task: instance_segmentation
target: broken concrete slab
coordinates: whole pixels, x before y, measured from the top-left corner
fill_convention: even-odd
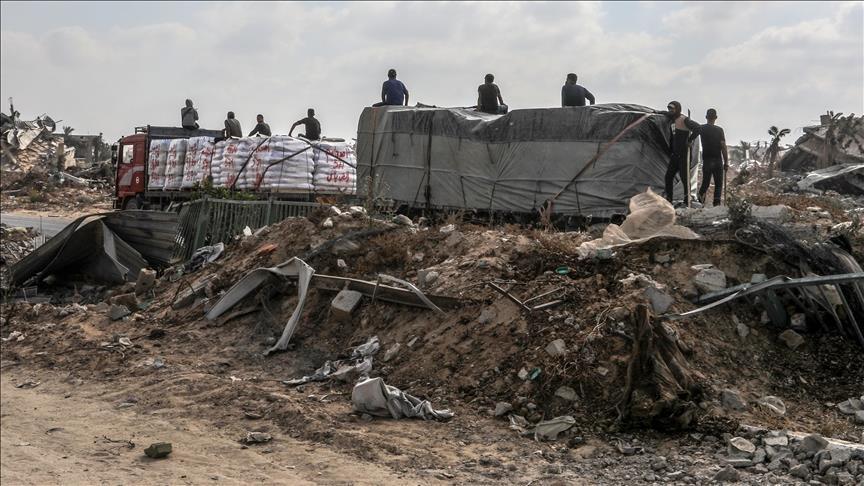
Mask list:
[[[723,271],[712,267],[713,268],[703,268],[699,269],[697,274],[693,277],[693,284],[703,293],[717,292],[726,289],[726,276]]]
[[[139,271],[135,286],[135,294],[140,295],[144,294],[153,289],[156,283],[156,270],[145,268]]]
[[[336,319],[343,320],[348,320],[361,301],[363,294],[359,292],[351,290],[341,290],[331,303],[331,312]]]
[[[112,321],[115,321],[127,316],[132,313],[126,306],[120,305],[112,304],[109,310],[109,316]]]

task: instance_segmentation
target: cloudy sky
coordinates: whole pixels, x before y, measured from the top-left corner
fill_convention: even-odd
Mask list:
[[[565,73],[574,71],[600,102],[628,102],[659,108],[676,98],[702,122],[706,108],[716,107],[730,142],[763,138],[768,125],[793,128],[792,142],[803,126],[813,124],[825,110],[864,113],[864,13],[861,2],[551,3],[250,3],[134,3],[124,2],[64,3],[0,2],[0,95],[3,111],[8,113],[7,97],[14,97],[16,107],[27,120],[45,112],[82,134],[103,132],[112,139],[131,132],[136,125],[179,125],[179,111],[186,97],[194,99],[204,128],[222,128],[226,111],[235,110],[246,132],[253,127],[255,113],[263,113],[276,133],[285,133],[309,106],[316,108],[325,135],[354,137],[361,108],[380,99],[380,86],[389,67],[395,67],[411,92],[411,101],[440,106],[467,106],[475,103],[477,85],[492,71],[510,109],[558,106]]]

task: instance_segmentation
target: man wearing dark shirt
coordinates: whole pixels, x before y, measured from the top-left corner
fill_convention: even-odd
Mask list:
[[[197,110],[193,107],[193,103],[191,99],[185,99],[185,107],[181,109],[181,124],[183,128],[190,130],[198,129],[199,127],[197,122],[198,118]]]
[[[301,124],[305,126],[306,134],[300,134],[298,135],[312,141],[320,139],[321,128],[320,123],[315,117],[315,110],[311,108],[307,110],[307,117],[297,121],[294,123],[289,131],[289,137],[293,132],[294,128]]]
[[[382,86],[381,99],[381,103],[375,103],[372,107],[389,106],[407,106],[409,98],[408,90],[402,82],[396,79],[397,74],[395,69],[388,70],[388,80],[384,82]]]
[[[478,99],[477,106],[479,111],[492,114],[502,114],[507,112],[507,106],[505,105],[498,86],[494,82],[494,74],[487,74],[485,77],[485,83],[478,87]]]
[[[586,106],[586,98],[589,100],[591,105],[595,104],[595,96],[585,88],[580,85],[576,84],[577,80],[577,75],[574,73],[568,73],[565,84],[562,86],[561,95],[561,107],[582,106]]]
[[[684,198],[684,204],[689,206],[690,188],[690,182],[687,176],[688,171],[690,145],[700,133],[700,125],[682,114],[681,103],[672,100],[668,105],[666,115],[670,122],[670,139],[669,149],[670,161],[665,176],[665,195],[667,200],[672,202],[675,176],[679,175],[685,191]]]
[[[712,177],[714,181],[714,189],[713,206],[720,206],[723,186],[723,174],[728,168],[728,153],[726,145],[724,129],[716,125],[717,113],[714,108],[707,110],[706,117],[707,123],[701,126],[700,136],[702,145],[703,157],[703,163],[702,182],[698,192],[699,202],[704,203]]]
[[[257,134],[268,137],[271,136],[271,131],[269,126],[266,122],[265,124],[263,115],[259,114],[257,116],[257,123],[255,127],[251,133],[250,131],[249,137],[255,136]]]
[[[242,138],[242,129],[238,119],[236,119],[233,111],[229,111],[227,114],[227,118],[224,123],[225,127],[225,137],[235,137]]]

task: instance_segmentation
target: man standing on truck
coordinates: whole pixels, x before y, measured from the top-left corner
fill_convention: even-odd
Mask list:
[[[674,181],[676,174],[680,176],[685,191],[684,198],[684,204],[689,205],[690,189],[688,177],[690,144],[697,138],[700,132],[700,125],[682,114],[681,104],[677,101],[672,101],[668,103],[666,115],[670,122],[670,141],[669,149],[670,161],[665,176],[665,192],[666,198],[671,204],[673,197]]]
[[[507,114],[507,105],[505,105],[498,86],[494,82],[494,74],[487,74],[485,77],[485,83],[478,87],[478,96],[477,109],[483,112],[493,114]]]
[[[249,137],[255,136],[257,134],[268,137],[271,136],[271,130],[268,124],[264,122],[264,118],[262,114],[258,114],[256,118],[257,123],[253,130],[250,132]]]
[[[585,88],[577,84],[577,75],[574,73],[568,73],[566,79],[566,83],[562,86],[561,95],[561,107],[586,106],[586,98],[593,106],[595,103],[595,98],[593,94]]]
[[[227,114],[227,118],[224,123],[225,127],[225,137],[233,137],[242,138],[242,129],[239,120],[236,119],[233,111],[229,111]]]
[[[305,126],[306,134],[301,134],[297,135],[311,141],[315,141],[320,139],[321,128],[320,123],[315,117],[315,113],[314,109],[310,108],[307,111],[307,117],[297,121],[292,125],[289,131],[289,137],[293,132],[294,128],[301,124]]]
[[[724,180],[724,174],[728,169],[728,152],[726,144],[724,130],[715,124],[717,117],[716,109],[707,109],[706,117],[707,123],[701,126],[700,133],[703,155],[703,161],[702,182],[698,192],[698,199],[700,203],[704,204],[709,186],[713,177],[714,185],[713,206],[720,206]]]
[[[199,128],[197,121],[199,117],[198,116],[197,110],[193,107],[193,103],[191,99],[185,99],[185,107],[181,109],[181,126],[186,129],[190,130],[194,130]]]
[[[388,74],[388,80],[384,82],[382,86],[381,99],[381,103],[375,103],[372,107],[389,106],[408,106],[409,93],[406,87],[401,81],[396,79],[397,74],[395,69],[389,69]]]

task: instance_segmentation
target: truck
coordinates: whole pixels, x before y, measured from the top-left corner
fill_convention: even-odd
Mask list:
[[[309,201],[320,195],[353,195],[356,191],[356,160],[353,148],[342,139],[325,139],[313,142],[286,136],[239,138],[225,138],[222,130],[190,129],[147,125],[135,128],[134,133],[120,138],[112,147],[112,162],[115,168],[115,189],[114,208],[119,209],[165,209],[172,203],[188,200],[200,194],[198,190],[208,180],[213,186],[246,193],[250,198]],[[191,149],[202,145],[207,148],[197,151]],[[170,166],[166,175],[166,163]]]

